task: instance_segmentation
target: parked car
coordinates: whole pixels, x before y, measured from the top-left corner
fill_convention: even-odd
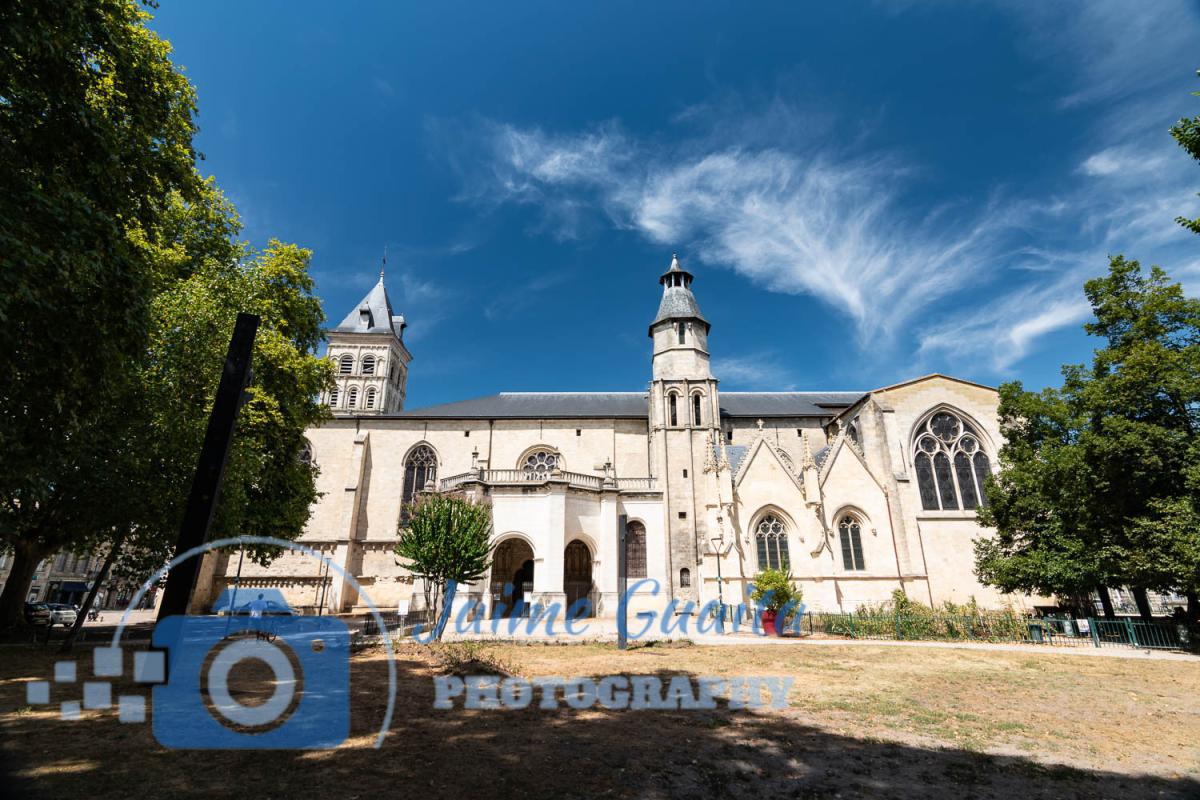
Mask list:
[[[44,603],[32,603],[26,602],[24,608],[24,617],[27,624],[38,625],[43,625],[48,624],[51,614],[48,604]]]
[[[76,609],[71,605],[52,603],[26,603],[24,610],[25,619],[27,623],[35,625],[46,625],[50,627],[57,625],[70,626],[74,625],[77,615]]]
[[[49,614],[48,626],[52,627],[56,625],[62,625],[66,627],[70,627],[74,625],[77,617],[77,611],[72,605],[53,603],[46,604]]]
[[[265,607],[263,611],[263,616],[295,616],[296,612],[288,606],[272,600],[265,600]],[[250,602],[248,601],[245,605],[240,605],[232,611],[232,615],[249,615],[250,611]],[[231,612],[227,609],[221,613],[228,614]]]

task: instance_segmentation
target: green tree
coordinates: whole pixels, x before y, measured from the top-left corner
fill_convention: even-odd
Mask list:
[[[148,340],[143,352],[128,359],[132,378],[74,446],[75,460],[34,506],[0,509],[4,529],[16,532],[5,539],[18,555],[0,602],[0,624],[17,624],[33,565],[60,549],[97,550],[123,540],[117,572],[142,577],[158,568],[171,556],[234,321],[239,310],[259,314],[262,319],[254,351],[253,376],[239,420],[213,527],[214,536],[253,534],[293,540],[302,531],[315,495],[315,465],[300,458],[307,428],[324,420],[329,412],[315,400],[331,381],[331,366],[315,355],[324,319],[308,272],[309,252],[275,241],[259,253],[236,241],[239,225],[235,211],[209,179],[190,203],[179,192],[168,195],[154,235],[132,237],[157,266]],[[271,550],[254,550],[251,555],[262,560],[273,554]]]
[[[981,511],[981,521],[998,529],[996,539],[976,542],[976,567],[981,580],[1004,589],[1076,594],[1091,586],[1128,585],[1144,594],[1145,589],[1179,590],[1188,594],[1191,620],[1200,617],[1195,594],[1200,585],[1200,528],[1195,527],[1200,443],[1200,301],[1190,298],[1156,266],[1146,275],[1138,263],[1119,256],[1111,260],[1109,274],[1084,285],[1096,319],[1085,326],[1088,333],[1102,339],[1090,367],[1066,367],[1064,388],[1033,395],[1014,383],[1002,387],[1000,415],[1005,444],[1000,453],[1001,471],[988,485],[989,507]]]
[[[13,0],[0,9],[0,374],[0,534],[0,545],[14,551],[15,562],[0,605],[0,622],[17,619],[28,580],[46,547],[64,538],[63,530],[89,530],[110,523],[111,496],[91,476],[121,467],[123,428],[114,412],[129,391],[148,340],[156,264],[146,247],[157,235],[164,196],[173,193],[192,198],[201,186],[193,167],[195,92],[171,63],[169,46],[146,27],[147,14],[132,0],[65,0],[53,3]],[[89,537],[82,535],[71,543],[86,547]]]
[[[425,600],[430,622],[434,626],[434,639],[440,639],[444,628],[442,614],[447,585],[451,581],[460,584],[477,581],[485,575],[490,564],[493,549],[490,543],[492,524],[490,505],[455,495],[430,493],[408,507],[399,528],[399,539],[395,549],[396,554],[408,562],[405,566],[415,575],[423,579]]]
[[[1188,118],[1182,118],[1170,129],[1170,133],[1184,150],[1196,160],[1200,162],[1200,116]],[[1195,233],[1200,234],[1200,218],[1190,219],[1181,216],[1177,218],[1177,222]],[[1200,96],[1200,92],[1194,92],[1193,96]],[[1200,75],[1199,70],[1196,75]]]

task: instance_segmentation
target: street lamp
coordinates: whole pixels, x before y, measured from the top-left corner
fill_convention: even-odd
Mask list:
[[[716,559],[719,601],[718,612],[718,623],[719,629],[723,634],[724,628],[723,581],[721,570],[722,551],[724,542],[723,531],[723,520],[722,516],[717,516],[718,530],[717,536],[710,539],[710,544],[716,552]]]

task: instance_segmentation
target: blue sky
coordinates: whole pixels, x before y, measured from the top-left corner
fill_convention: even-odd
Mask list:
[[[1175,118],[1199,113],[1200,11],[1195,4],[922,2],[810,4],[620,3],[191,3],[163,0],[153,23],[199,91],[202,164],[237,204],[255,245],[274,237],[308,246],[327,316],[336,323],[376,281],[385,244],[392,302],[409,321],[409,408],[507,390],[638,390],[649,380],[648,324],[660,298],[656,281],[675,251],[697,276],[694,290],[713,327],[710,347],[722,389],[858,390],[937,370],[990,384],[1018,377],[1034,388],[1058,381],[1060,364],[1088,359],[1082,281],[1105,271],[1109,253],[1161,264],[1194,293],[1200,288],[1200,241],[1173,223],[1177,214],[1199,215],[1200,170],[1166,133]]]

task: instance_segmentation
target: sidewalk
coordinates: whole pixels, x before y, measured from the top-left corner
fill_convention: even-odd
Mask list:
[[[746,632],[723,634],[710,633],[698,634],[691,625],[687,634],[681,634],[677,628],[669,634],[663,634],[660,624],[655,624],[642,636],[632,641],[673,641],[686,640],[701,646],[844,647],[885,647],[938,648],[1111,658],[1189,661],[1200,664],[1200,656],[1176,651],[1136,649],[1123,647],[1064,646],[956,641],[909,641],[792,637],[768,637]],[[582,632],[576,636],[566,633],[560,619],[555,623],[553,636],[545,634],[545,624],[537,626],[532,634],[526,631],[527,620],[521,620],[517,630],[510,634],[507,619],[496,620],[497,632],[491,633],[491,620],[481,620],[482,633],[447,631],[443,638],[445,642],[468,641],[496,641],[549,644],[613,643],[617,637],[617,624],[615,618],[593,618],[577,621],[574,627]],[[629,631],[639,631],[646,623],[630,620]]]

